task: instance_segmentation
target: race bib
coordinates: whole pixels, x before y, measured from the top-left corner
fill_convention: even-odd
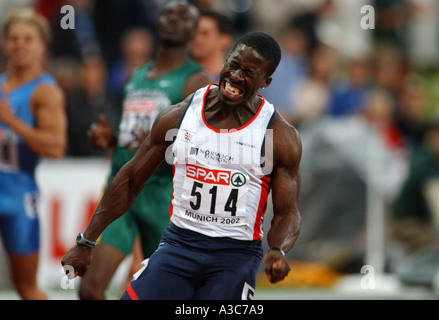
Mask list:
[[[12,131],[0,129],[0,170],[7,171],[17,171],[19,166],[18,165],[18,147],[17,140],[15,135]]]
[[[129,99],[125,100],[122,119],[120,124],[119,145],[125,147],[129,146],[132,147],[138,147],[140,143],[139,144],[138,138],[151,129],[153,123],[159,112],[169,105],[168,99],[164,97],[155,97],[151,98],[147,98]]]
[[[222,225],[241,225],[245,224],[246,208],[246,200],[248,188],[248,178],[242,172],[235,170],[227,170],[209,169],[195,165],[187,164],[181,203],[183,210],[178,213],[181,217],[191,220],[196,220],[202,223],[210,223]]]

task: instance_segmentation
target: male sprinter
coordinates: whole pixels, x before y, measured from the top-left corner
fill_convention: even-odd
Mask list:
[[[62,264],[74,267],[75,275],[84,276],[92,257],[92,247],[103,230],[130,207],[146,182],[171,150],[174,156],[173,198],[170,206],[171,224],[166,228],[159,246],[135,277],[121,299],[247,299],[253,297],[257,270],[262,258],[268,279],[273,283],[284,279],[290,269],[285,254],[291,249],[298,238],[301,220],[297,205],[300,186],[299,167],[302,149],[298,132],[281,117],[270,103],[256,92],[269,85],[281,55],[279,45],[272,37],[264,33],[257,32],[244,35],[237,41],[225,63],[220,75],[219,84],[206,86],[180,103],[165,110],[158,116],[150,133],[131,160],[121,169],[107,188],[85,232],[78,235],[76,244],[62,260]],[[272,193],[274,215],[266,238],[270,248],[263,258],[262,240],[262,222],[270,189]]]
[[[37,286],[37,270],[38,266],[40,237],[38,214],[38,202],[39,194],[35,179],[35,170],[40,157],[60,158],[64,155],[66,146],[66,120],[63,94],[52,76],[43,70],[43,60],[47,44],[50,38],[50,27],[45,18],[31,10],[22,9],[10,13],[3,27],[4,47],[7,64],[7,72],[0,75],[0,232],[8,257],[12,281],[17,291],[22,299],[47,299],[46,294]]]

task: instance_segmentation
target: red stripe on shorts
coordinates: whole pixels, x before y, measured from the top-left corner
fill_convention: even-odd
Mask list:
[[[132,300],[139,300],[138,296],[137,295],[133,289],[130,283],[127,289],[127,292],[131,299]]]

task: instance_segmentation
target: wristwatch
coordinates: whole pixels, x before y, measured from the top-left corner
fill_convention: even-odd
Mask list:
[[[285,259],[286,257],[284,252],[281,248],[277,247],[271,247],[270,250],[278,251]]]
[[[97,243],[95,242],[90,241],[86,239],[83,233],[79,233],[76,238],[76,244],[79,246],[86,246],[92,248],[94,248],[95,247]]]

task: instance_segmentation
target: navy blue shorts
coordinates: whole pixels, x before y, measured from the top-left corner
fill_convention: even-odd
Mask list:
[[[261,240],[253,241],[243,241],[227,238],[213,238],[170,224],[164,232],[159,248],[153,253],[149,259],[144,261],[144,267],[135,275],[133,280],[121,298],[123,300],[131,299],[150,300],[229,300],[252,299],[254,295],[255,280],[257,271],[263,256],[262,244]]]

